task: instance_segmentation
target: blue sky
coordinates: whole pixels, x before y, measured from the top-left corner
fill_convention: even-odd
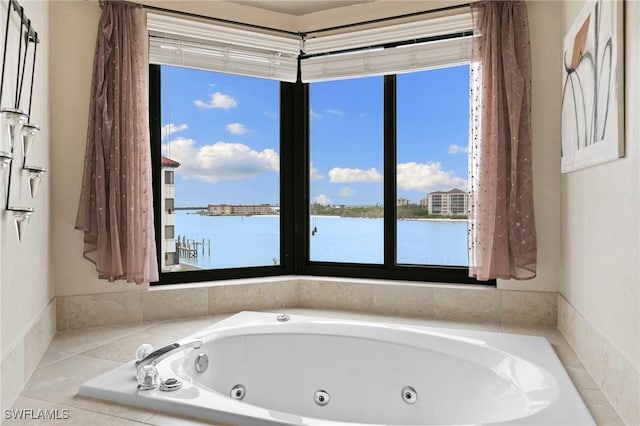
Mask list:
[[[176,205],[237,204],[279,203],[279,83],[275,81],[163,66],[162,71],[162,94],[163,154],[183,164],[176,171]],[[382,204],[383,146],[383,77],[362,78],[311,84],[311,157],[312,163],[311,198],[323,203],[358,205]],[[398,196],[417,202],[433,190],[466,189],[467,169],[469,75],[467,66],[398,75],[398,94]]]

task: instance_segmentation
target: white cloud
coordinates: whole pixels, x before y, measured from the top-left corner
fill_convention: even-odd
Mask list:
[[[355,190],[352,189],[348,187],[344,187],[339,190],[339,195],[343,197],[348,197],[354,194],[355,194]]]
[[[448,151],[449,154],[455,154],[462,153],[467,154],[469,151],[468,147],[465,147],[454,144],[449,146]]]
[[[332,168],[329,172],[330,182],[335,183],[349,183],[353,182],[362,183],[369,183],[382,182],[383,176],[379,173],[375,167],[368,170],[358,169],[360,168]]]
[[[265,111],[264,114],[267,117],[271,119],[275,119],[277,118],[277,114],[273,112]]]
[[[323,118],[321,117],[323,116],[317,113],[311,109],[310,112],[310,117],[312,120],[317,119]]]
[[[325,109],[324,111],[327,113],[341,117],[344,116],[344,112],[342,110],[336,109]]]
[[[279,154],[272,149],[267,149],[260,151],[253,150],[246,145],[238,143],[218,142],[209,145],[197,146],[192,139],[178,138],[163,145],[163,152],[167,152],[171,158],[182,164],[176,171],[186,178],[196,179],[214,183],[224,180],[241,179],[249,179],[264,173],[279,171]]]
[[[193,101],[197,107],[204,108],[211,108],[228,109],[233,108],[237,106],[237,101],[232,97],[226,94],[220,92],[216,92],[211,95],[211,99],[207,102],[200,100]]]
[[[243,124],[235,122],[237,123],[231,123],[226,125],[226,128],[229,133],[237,135],[242,135],[246,133],[247,131],[246,127]]]
[[[320,173],[311,161],[310,168],[310,179],[315,181],[316,180],[324,179],[324,176],[320,174]]]
[[[185,130],[189,127],[185,124],[177,125],[177,126],[172,123],[170,123],[163,126],[162,125],[161,132],[161,139],[163,140],[174,133],[184,130]]]
[[[466,189],[467,185],[467,180],[457,176],[451,171],[442,170],[442,166],[440,162],[424,163],[408,162],[410,163],[400,163],[397,167],[397,184],[400,189],[405,190],[415,190],[425,192],[429,192],[437,190],[449,190],[455,188]]]
[[[321,194],[315,197],[314,198],[314,203],[325,205],[329,205],[332,204],[330,197],[329,199],[325,194]]]

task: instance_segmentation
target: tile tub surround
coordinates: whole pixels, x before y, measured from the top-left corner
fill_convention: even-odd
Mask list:
[[[220,315],[185,319],[169,320],[123,326],[108,326],[79,330],[59,331],[16,402],[13,408],[68,410],[69,419],[59,421],[65,425],[136,425],[144,424],[162,426],[167,425],[183,426],[211,424],[201,421],[78,396],[77,387],[86,380],[120,364],[126,359],[131,359],[138,344],[148,341],[159,344],[186,335],[229,316]],[[624,424],[582,365],[569,345],[558,330],[552,327],[510,326],[495,326],[492,330],[514,333],[545,336],[560,356],[571,377],[599,425],[620,425]],[[291,308],[286,311],[293,314],[386,321],[453,328],[462,326],[472,329],[486,330],[486,324],[463,324],[449,321],[366,314],[355,312],[344,312],[333,310],[318,310]],[[40,421],[5,420],[4,425],[46,424]]]
[[[609,400],[628,426],[640,425],[640,373],[596,330],[575,309],[560,293],[558,299],[558,328],[574,350],[578,358],[593,379],[595,387],[601,389],[604,397]],[[602,403],[595,396],[594,401]]]
[[[464,322],[498,326],[506,325],[557,326],[557,293],[504,290],[484,286],[444,285],[398,281],[289,276],[267,278],[152,287],[150,290],[73,296],[58,296],[57,301],[57,330],[67,330],[110,325],[139,324],[144,322],[232,313],[248,310],[299,308],[342,310],[376,314],[395,315],[433,320]]]

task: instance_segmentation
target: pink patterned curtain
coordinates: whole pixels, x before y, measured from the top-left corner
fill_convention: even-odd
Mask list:
[[[158,280],[158,274],[153,219],[147,89],[146,28],[144,12],[139,6],[117,1],[101,1],[102,13],[99,25],[95,52],[87,139],[81,195],[75,228],[84,231],[84,257],[95,264],[100,278],[111,281],[124,280],[140,284]]]
[[[532,154],[531,139],[531,92],[530,47],[527,14],[525,1],[481,1],[472,5],[474,20],[474,35],[471,87],[472,114],[470,152],[470,191],[469,250],[470,276],[483,280],[498,278],[505,279],[530,279],[536,276],[537,250],[533,203]]]

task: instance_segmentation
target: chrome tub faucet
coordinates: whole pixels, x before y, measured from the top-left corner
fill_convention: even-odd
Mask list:
[[[154,351],[144,358],[135,362],[136,370],[138,371],[143,367],[147,365],[155,366],[158,363],[163,359],[177,352],[190,348],[197,349],[201,347],[202,343],[202,339],[196,339],[183,343],[176,342],[165,346]]]

